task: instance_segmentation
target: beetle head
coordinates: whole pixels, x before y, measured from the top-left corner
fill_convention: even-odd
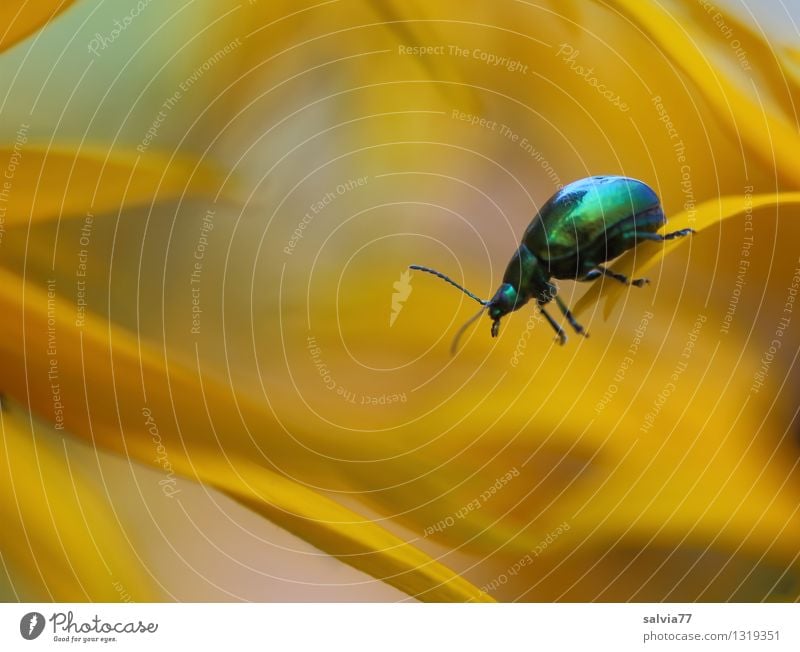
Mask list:
[[[509,283],[503,283],[492,298],[487,305],[489,316],[493,321],[491,333],[494,338],[498,333],[500,320],[503,316],[515,310],[519,307],[519,297],[517,289]]]

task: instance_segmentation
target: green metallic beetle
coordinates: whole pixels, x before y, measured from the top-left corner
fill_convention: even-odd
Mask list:
[[[690,235],[694,231],[688,228],[662,235],[656,232],[667,223],[658,197],[652,189],[641,181],[621,176],[595,176],[578,180],[565,186],[545,203],[529,225],[518,249],[511,258],[500,286],[491,300],[482,300],[442,273],[427,267],[414,265],[409,268],[433,274],[453,285],[482,305],[481,310],[460,329],[453,342],[453,351],[465,329],[486,309],[493,322],[491,332],[493,337],[497,336],[501,318],[533,299],[556,333],[560,344],[566,343],[566,336],[562,328],[543,307],[553,299],[576,333],[588,336],[558,295],[551,278],[588,281],[607,276],[623,283],[641,287],[649,280],[642,278],[632,280],[603,266],[604,262],[611,260],[645,240],[662,241]]]

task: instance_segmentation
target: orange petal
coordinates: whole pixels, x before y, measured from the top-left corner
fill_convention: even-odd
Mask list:
[[[97,148],[48,148],[26,144],[24,128],[18,132],[14,145],[0,148],[0,161],[5,161],[5,178],[0,179],[0,222],[7,227],[26,225],[30,222],[119,210],[123,207],[151,203],[188,194],[228,194],[230,187],[223,189],[220,174],[210,166],[187,157],[169,155],[161,152],[107,151]]]
[[[713,65],[706,55],[709,39],[688,20],[684,25],[675,14],[658,3],[641,2],[641,0],[611,0],[610,5],[615,6],[693,81],[697,92],[703,96],[720,121],[738,138],[742,139],[752,152],[761,158],[762,164],[776,169],[779,174],[800,183],[800,168],[797,164],[797,153],[800,149],[800,139],[795,122],[764,104],[754,91],[751,84],[736,81],[720,67]]]
[[[0,6],[0,23],[3,27],[0,36],[0,52],[6,50],[44,26],[72,4],[75,0],[5,0]]]
[[[723,197],[705,202],[697,207],[691,227],[699,232],[719,222],[739,215],[748,210],[754,210],[763,206],[800,203],[800,192],[786,192],[784,193]],[[659,244],[648,242],[643,243],[619,257],[613,264],[614,270],[629,276],[640,275],[655,265],[661,258],[688,241],[688,237]],[[622,284],[615,282],[595,282],[576,304],[573,313],[580,314],[600,299],[605,297],[604,317],[608,317],[626,288]],[[672,230],[686,227],[689,214],[685,211],[670,219],[668,229]]]
[[[30,400],[30,407],[62,429],[171,473],[175,471],[214,486],[342,561],[424,601],[492,601],[488,596],[419,549],[321,495],[269,470],[266,458],[260,465],[249,460],[262,458],[241,418],[244,413],[249,427],[278,437],[278,426],[265,406],[231,394],[227,386],[172,363],[167,367],[162,356],[124,331],[89,313],[78,326],[73,303],[59,298],[54,285],[45,291],[6,271],[0,271],[0,310],[9,317],[0,323],[0,365],[4,370],[4,390],[21,401]]]
[[[0,412],[0,429],[4,438],[0,450],[0,518],[3,524],[3,536],[0,540],[0,550],[15,582],[13,586],[17,599],[33,601],[45,600],[118,602],[126,597],[140,601],[157,600],[161,595],[145,576],[131,542],[120,529],[113,507],[101,498],[101,490],[88,482],[73,468],[67,448],[50,427],[32,420],[17,408]]]

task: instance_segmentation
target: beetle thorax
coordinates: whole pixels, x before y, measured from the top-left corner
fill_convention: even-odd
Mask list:
[[[522,307],[531,299],[536,299],[541,306],[551,300],[555,292],[555,288],[549,281],[550,276],[545,268],[534,254],[523,244],[518,249],[510,260],[504,275],[502,283],[488,304],[489,316],[495,320]]]

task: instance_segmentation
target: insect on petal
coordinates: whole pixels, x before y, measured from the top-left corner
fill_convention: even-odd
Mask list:
[[[765,206],[800,203],[800,192],[784,192],[786,193],[766,194],[750,196],[731,196],[707,201],[697,207],[692,228],[699,232],[721,221],[738,216],[748,210]],[[691,238],[682,238],[659,244],[646,242],[620,256],[613,264],[614,270],[629,276],[640,276],[676,248],[686,243]],[[627,288],[619,283],[594,283],[575,305],[573,312],[579,315],[600,299],[605,297],[604,317],[608,318],[620,297]],[[668,229],[681,228],[687,223],[688,213],[684,211],[670,218]]]

